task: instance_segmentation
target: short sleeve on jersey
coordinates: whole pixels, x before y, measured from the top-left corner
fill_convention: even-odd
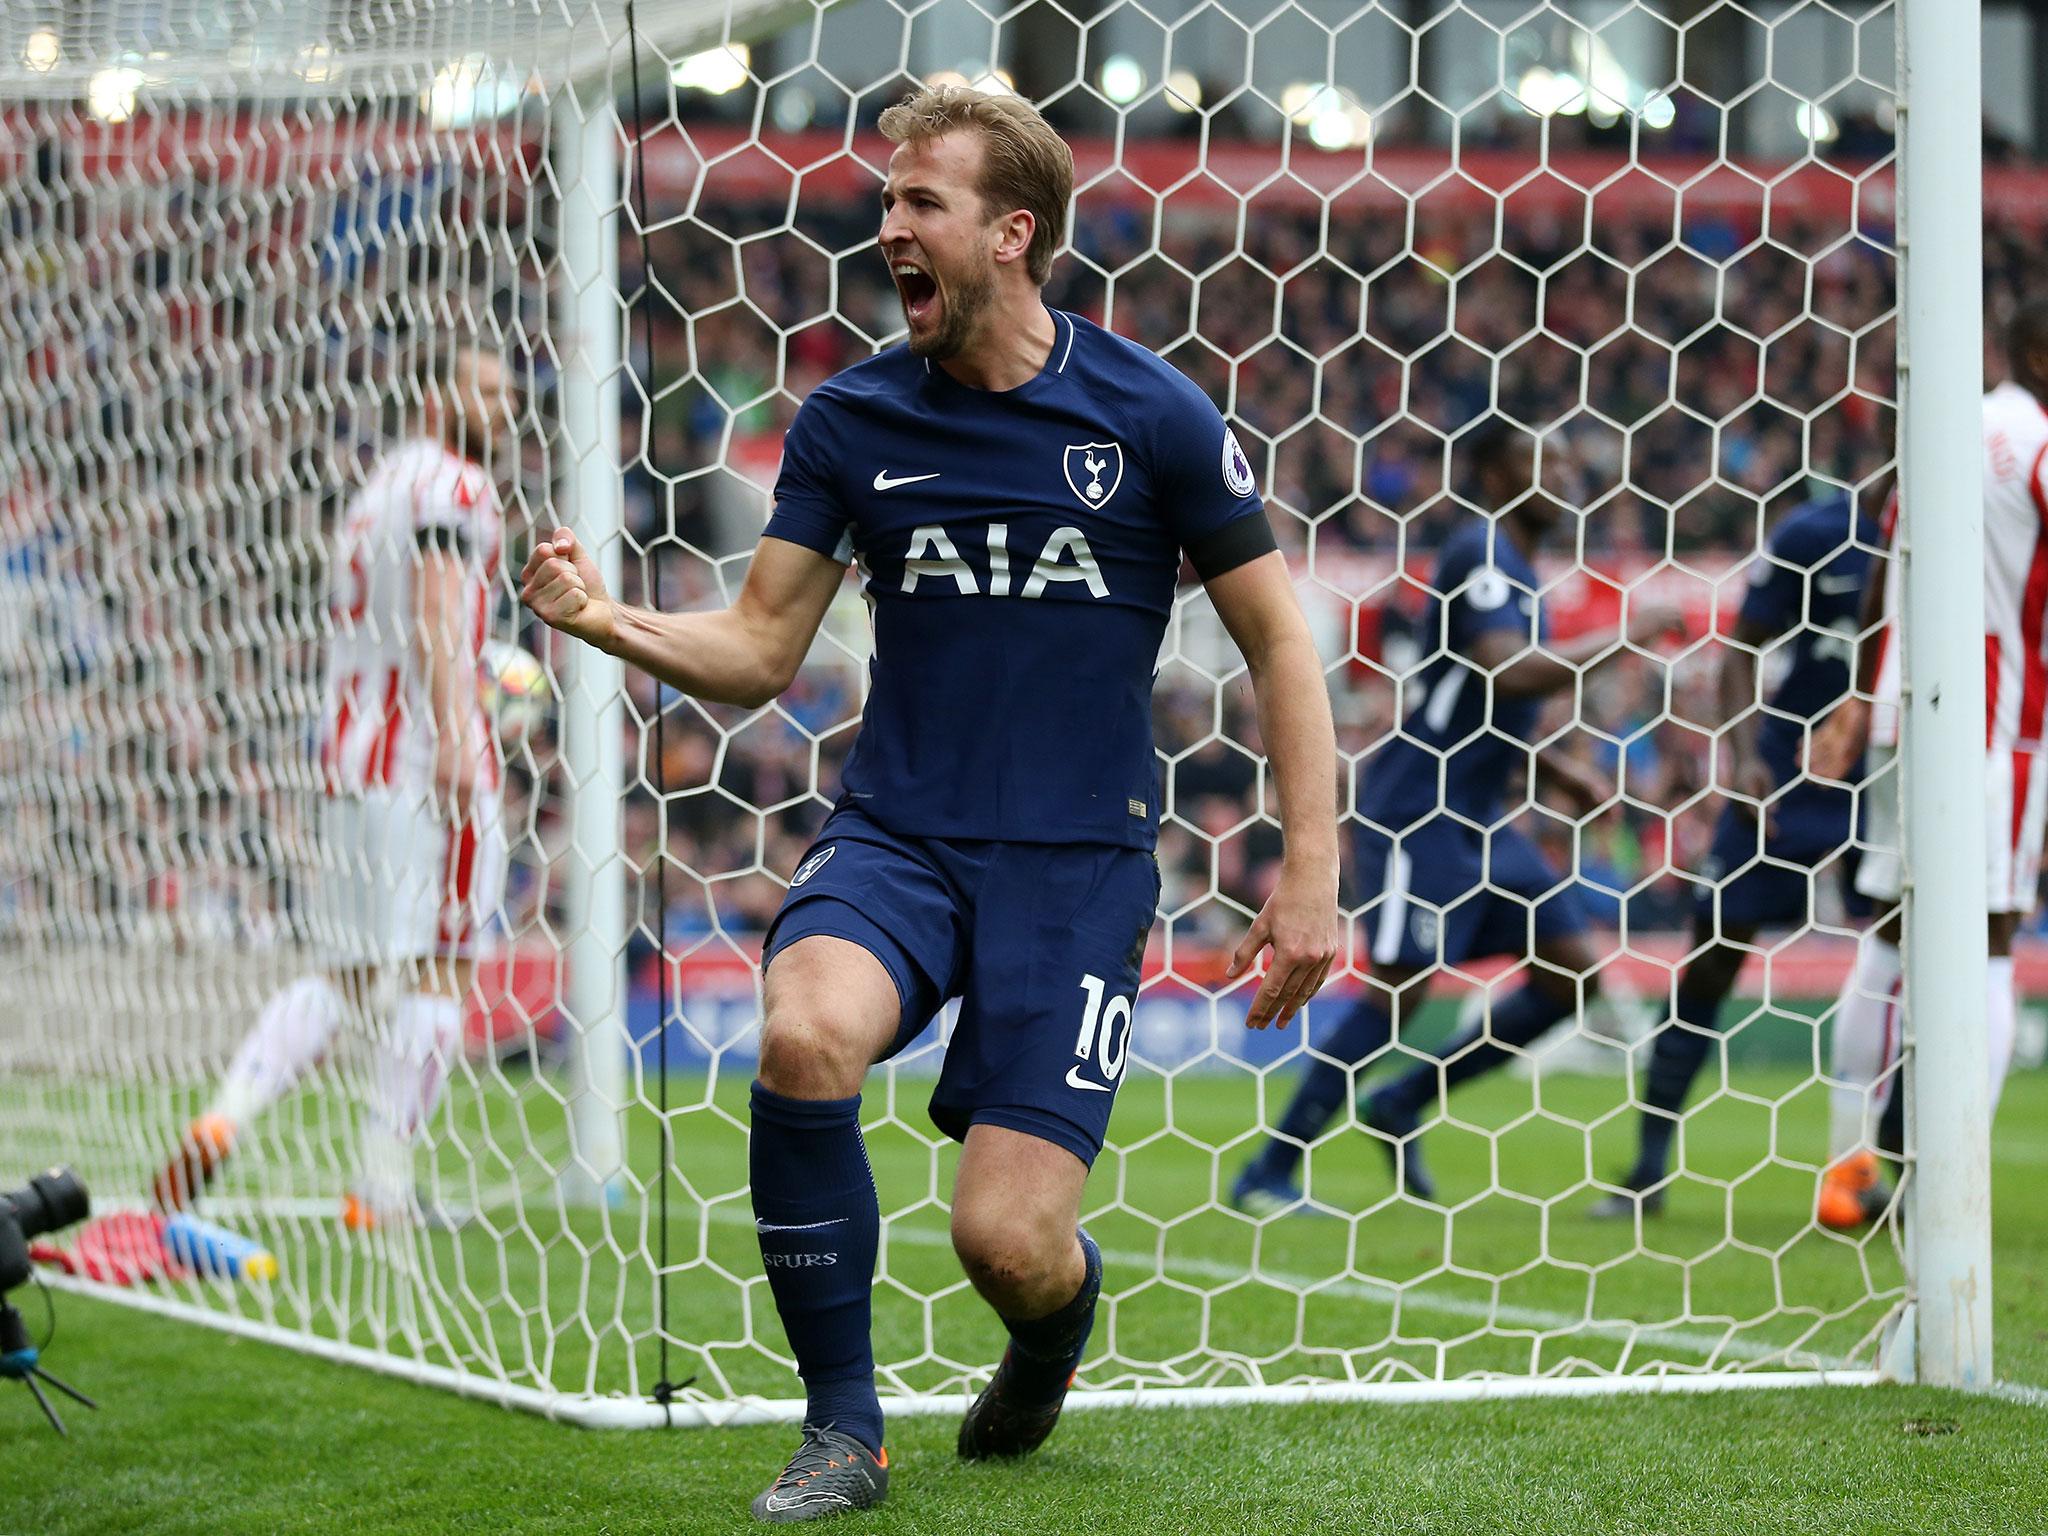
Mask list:
[[[494,493],[485,472],[473,464],[458,464],[450,457],[444,458],[434,472],[413,485],[410,508],[416,541],[423,547],[436,540],[434,547],[466,549],[472,544],[479,520],[493,509]]]
[[[1528,583],[1489,560],[1483,540],[1462,541],[1448,552],[1438,571],[1436,585],[1448,607],[1447,639],[1454,650],[1464,654],[1479,636],[1497,630],[1531,638],[1534,596]]]
[[[1202,579],[1213,579],[1277,547],[1260,498],[1249,459],[1216,408],[1194,383],[1175,373],[1172,386],[1153,413],[1152,470],[1158,498],[1171,527]]]
[[[764,531],[765,535],[796,543],[841,562],[851,558],[849,517],[832,481],[826,423],[821,420],[821,404],[814,398],[800,407],[784,439],[782,461],[774,492],[774,508]]]

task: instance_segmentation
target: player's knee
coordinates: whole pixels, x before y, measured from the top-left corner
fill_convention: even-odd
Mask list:
[[[763,1024],[758,1072],[760,1081],[770,1092],[797,1099],[844,1098],[859,1092],[867,1068],[866,1053],[847,1031],[837,1028],[823,1010],[805,1008],[772,1009]]]
[[[952,1240],[959,1262],[978,1292],[1003,1314],[1033,1316],[1046,1297],[1057,1290],[1075,1241],[1071,1223],[1036,1220],[1031,1213],[972,1211],[956,1205],[952,1223]]]

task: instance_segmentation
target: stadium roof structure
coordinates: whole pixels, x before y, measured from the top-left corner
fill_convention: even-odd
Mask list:
[[[471,90],[542,88],[628,78],[627,0],[252,0],[29,0],[0,8],[0,93],[19,99],[87,99],[106,70],[126,71],[130,90],[174,101],[189,92],[249,99],[385,95],[414,90],[421,69],[452,71]],[[635,11],[645,61],[668,62],[722,42],[758,36],[814,9],[806,0],[648,0]]]

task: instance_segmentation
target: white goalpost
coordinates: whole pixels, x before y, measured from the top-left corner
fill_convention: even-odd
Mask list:
[[[1901,514],[1905,551],[1903,611],[1941,619],[1904,626],[1903,821],[1912,884],[1906,910],[1908,1093],[1915,1175],[1908,1235],[1914,1296],[1907,1317],[1916,1379],[1943,1386],[1988,1387],[1992,1382],[1988,1045],[1982,1009],[1988,941],[1975,863],[1954,852],[1989,848],[1981,777],[1985,682],[1977,636],[1983,630],[1982,389],[1981,16],[1972,2],[1957,9],[1907,4],[1901,12],[1901,228],[1940,234],[1901,239]]]
[[[564,965],[566,1004],[578,1040],[571,1120],[577,1142],[572,1177],[578,1199],[600,1199],[620,1191],[624,1169],[619,1120],[627,1108],[625,1031],[626,872],[619,828],[624,791],[622,668],[616,659],[585,647],[566,662],[562,717],[564,769],[571,781],[569,856],[564,864],[567,927],[574,937]],[[560,175],[563,237],[558,292],[570,324],[560,388],[566,470],[558,482],[559,518],[597,551],[607,582],[618,581],[623,533],[618,441],[621,312],[618,293],[619,125],[610,103],[592,92],[563,99],[552,139]]]
[[[1441,642],[1424,605],[1437,545],[1476,508],[1461,435],[1492,413],[1528,426],[1571,462],[1578,519],[1539,565],[1552,629],[1583,634],[1645,596],[1686,609],[1686,642],[1585,673],[1541,729],[1618,780],[1607,806],[1574,820],[1522,790],[1530,832],[1598,910],[1606,1006],[1446,1100],[1425,1127],[1445,1187],[1426,1201],[1389,1178],[1385,1139],[1347,1111],[1305,1156],[1310,1215],[1247,1216],[1231,1186],[1370,968],[1372,925],[1346,852],[1348,962],[1297,1030],[1253,1036],[1223,968],[1277,856],[1277,827],[1240,661],[1192,583],[1180,593],[1157,678],[1163,890],[1118,1105],[1083,1211],[1105,1254],[1104,1302],[1073,1408],[1773,1389],[1897,1380],[1988,1387],[1992,1367],[1982,771],[1980,35],[1976,1],[1296,0],[1285,8],[1098,0],[988,12],[964,0],[641,6],[637,39],[618,0],[520,0],[484,7],[224,0],[38,0],[0,19],[0,874],[0,1180],[68,1162],[104,1211],[141,1211],[267,1000],[329,953],[314,889],[344,850],[322,831],[335,549],[350,496],[415,423],[414,351],[459,336],[501,355],[519,386],[517,430],[486,467],[506,514],[485,629],[545,664],[553,717],[497,753],[511,872],[437,1103],[409,1145],[420,1219],[356,1231],[339,1219],[376,1101],[375,1021],[346,1020],[319,1063],[238,1136],[194,1210],[275,1255],[273,1280],[113,1276],[75,1250],[51,1284],[590,1427],[795,1422],[802,1394],[755,1250],[745,1141],[764,927],[832,799],[865,693],[868,635],[851,579],[791,692],[756,712],[701,705],[535,627],[514,598],[532,540],[570,526],[627,598],[673,608],[726,600],[766,516],[784,429],[804,393],[902,331],[872,238],[882,164],[874,113],[925,78],[1028,93],[1076,145],[1075,222],[1049,297],[1161,352],[1208,389],[1249,451],[1337,699],[1348,838],[1372,749],[1399,730],[1403,683]],[[1777,518],[1804,498],[1877,502],[1896,475],[1904,575],[1905,1133],[1897,1217],[1845,1234],[1820,1224],[1831,1015],[1860,923],[1824,869],[1799,926],[1758,936],[1680,1129],[1668,1215],[1600,1224],[1587,1214],[1635,1143],[1642,1072],[1686,961],[1712,821],[1725,802],[1711,681]],[[875,1352],[888,1413],[957,1413],[995,1365],[1000,1333],[952,1260],[945,1218],[956,1151],[924,1113],[952,1014],[869,1079],[862,1112],[883,1209]],[[1420,1061],[1528,957],[1454,967],[1359,1087]]]

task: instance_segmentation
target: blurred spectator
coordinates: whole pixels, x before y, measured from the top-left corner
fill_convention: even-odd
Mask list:
[[[550,192],[517,158],[416,175],[400,213],[367,212],[344,178],[301,177],[285,199],[209,160],[102,197],[91,173],[46,144],[47,179],[66,195],[10,200],[0,327],[15,363],[0,503],[0,918],[8,933],[118,942],[157,923],[181,934],[273,935],[289,924],[310,854],[308,738],[318,708],[328,529],[395,416],[392,391],[410,336],[460,309],[509,349],[532,380],[522,462],[497,467],[527,519],[545,523],[564,450],[553,401]],[[1583,565],[1627,574],[1673,556],[1715,574],[1753,554],[1773,516],[1822,485],[1880,483],[1894,452],[1891,235],[1778,208],[1771,222],[1723,203],[1674,227],[1667,207],[1506,220],[1419,208],[1413,222],[1270,207],[1242,221],[1229,199],[1201,206],[1090,205],[1048,296],[1168,356],[1225,406],[1259,469],[1282,545],[1332,626],[1340,739],[1349,776],[1396,722],[1397,682],[1437,641],[1416,628],[1432,549],[1470,508],[1455,434],[1489,408],[1538,426],[1581,481]],[[650,209],[652,378],[623,390],[624,597],[674,608],[724,600],[736,587],[778,442],[802,395],[899,328],[867,196],[806,197],[798,204],[730,201]],[[650,887],[659,873],[671,948],[756,938],[833,796],[865,682],[853,621],[768,711],[708,709],[629,677],[627,829],[639,953],[664,919]],[[1711,699],[1701,663],[1665,671],[1640,659],[1604,670],[1553,722],[1624,790],[1619,805],[1578,830],[1537,818],[1604,911],[1638,929],[1680,925],[1716,802],[1706,788]],[[1185,937],[1225,939],[1270,887],[1279,850],[1244,689],[1170,664],[1154,705],[1170,818],[1160,837],[1164,900]],[[513,893],[517,927],[559,912],[564,777],[546,733],[514,765],[511,803],[526,834]],[[2038,231],[1994,221],[1985,236],[1987,302],[2002,313],[2036,285]],[[497,629],[558,660],[561,646],[520,621],[505,586]],[[643,277],[636,241],[619,263],[627,292]]]

